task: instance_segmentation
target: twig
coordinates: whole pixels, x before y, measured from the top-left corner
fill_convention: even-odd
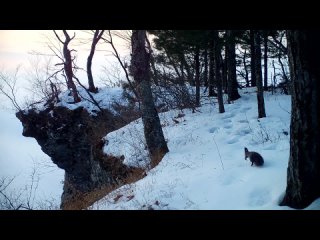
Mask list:
[[[224,169],[224,167],[222,159],[220,153],[219,149],[215,140],[213,136],[213,140],[215,144],[218,151],[219,156],[221,163],[223,171]]]

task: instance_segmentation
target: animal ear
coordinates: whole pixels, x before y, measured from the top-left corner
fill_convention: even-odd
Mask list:
[[[245,152],[248,152],[248,149],[246,147],[244,148]]]

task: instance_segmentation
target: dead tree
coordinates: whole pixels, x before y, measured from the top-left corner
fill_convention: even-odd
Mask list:
[[[75,33],[71,39],[70,37],[66,30],[62,30],[66,40],[62,41],[58,34],[57,34],[55,30],[54,33],[57,38],[63,45],[63,49],[64,63],[63,61],[65,75],[66,75],[67,83],[67,87],[71,90],[74,100],[75,103],[80,102],[81,100],[78,94],[76,86],[73,80],[73,75],[74,77],[73,70],[73,60],[71,56],[71,52],[68,47],[69,43],[75,38]]]
[[[88,84],[89,88],[88,89],[89,91],[95,93],[97,92],[97,88],[95,87],[93,78],[92,73],[92,60],[95,52],[96,46],[100,39],[101,39],[104,32],[104,30],[95,30],[94,33],[91,45],[91,47],[89,55],[87,59],[87,68]]]

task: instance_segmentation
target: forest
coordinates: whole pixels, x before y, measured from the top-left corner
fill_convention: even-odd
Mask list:
[[[60,209],[64,210],[97,209],[157,209],[320,209],[320,163],[317,156],[320,149],[319,128],[320,101],[319,97],[320,65],[319,59],[320,49],[320,32],[309,30],[254,30],[85,30],[86,38],[79,38],[73,30],[53,31],[47,43],[48,54],[34,52],[33,57],[38,58],[29,73],[29,90],[23,100],[17,88],[21,70],[18,66],[13,73],[0,68],[0,96],[8,100],[23,128],[22,136],[33,138],[56,167],[64,171],[60,202],[35,201],[35,179],[26,191],[11,188],[14,177],[1,175],[0,182],[0,209]],[[95,57],[101,45],[108,47],[114,61],[113,65],[103,73],[105,81],[97,80]],[[77,42],[88,46],[85,66],[80,66],[77,61]],[[130,53],[125,58],[119,48],[119,40],[125,43]]]

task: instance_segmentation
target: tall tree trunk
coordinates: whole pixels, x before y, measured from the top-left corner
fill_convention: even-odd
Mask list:
[[[268,89],[268,55],[267,57],[268,49],[268,34],[267,30],[265,30],[263,31],[264,43],[264,91],[267,91]]]
[[[87,72],[89,89],[87,89],[91,92],[95,93],[97,92],[97,88],[95,87],[93,78],[92,73],[92,61],[95,51],[96,46],[98,42],[101,38],[104,31],[105,30],[101,30],[101,33],[99,30],[95,30],[93,38],[89,55],[87,59]]]
[[[144,133],[147,145],[151,158],[151,167],[155,166],[160,162],[163,157],[169,150],[165,140],[157,111],[155,107],[150,84],[150,57],[146,50],[145,46],[146,40],[146,30],[133,30],[131,40],[132,38],[132,50],[131,69],[134,79],[138,85],[138,89],[140,94],[142,103],[141,105],[142,115],[142,119],[144,127]]]
[[[215,72],[217,87],[217,94],[219,109],[219,113],[224,113],[225,111],[223,101],[222,81],[221,71],[222,65],[222,63],[220,57],[221,51],[221,47],[219,41],[218,32],[217,30],[213,30],[213,36],[214,52]]]
[[[255,35],[254,30],[250,30],[250,44],[251,60],[251,85],[252,87],[256,86],[256,78],[255,61],[256,63],[255,50],[254,37]]]
[[[204,86],[207,87],[208,85],[208,50],[206,46],[204,53],[204,79],[203,77],[204,82]]]
[[[255,64],[256,78],[257,92],[258,112],[258,118],[262,118],[266,117],[264,100],[263,91],[262,80],[261,61],[261,41],[260,34],[259,32],[255,32],[254,35],[255,55],[255,61],[254,66]]]
[[[214,51],[213,36],[212,38],[209,45],[210,46],[209,53],[209,80],[208,85],[209,83],[208,89],[209,87],[208,95],[211,96],[217,96],[217,95],[214,91],[214,80],[215,76],[214,61]]]
[[[180,85],[184,85],[185,81],[184,65],[184,61],[181,60],[180,62],[180,66],[181,78],[179,84]],[[181,59],[185,57],[183,57],[183,56],[179,58]]]
[[[225,59],[223,59],[221,51],[221,47],[220,49],[219,59],[221,66],[221,74],[222,72],[221,79],[222,91],[225,93],[227,93],[227,88],[228,82],[227,77],[228,79],[227,68],[227,62],[226,60],[227,56],[225,56]]]
[[[200,59],[199,61],[200,50],[198,46],[197,46],[195,51],[195,78],[196,94],[196,105],[199,106],[200,106]]]
[[[319,60],[320,52],[320,31],[306,31],[292,30],[287,32],[288,47],[290,60],[290,71],[293,75],[291,77],[293,85],[292,90],[292,105],[290,135],[290,155],[287,173],[287,186],[285,195],[280,205],[284,205],[299,209],[307,207],[311,203],[320,196],[320,132],[319,128],[320,116],[320,58]]]
[[[234,34],[232,30],[227,30],[226,33],[226,45],[227,59],[226,57],[227,63],[228,82],[227,85],[228,100],[229,104],[230,102],[238,99],[241,97],[238,92],[238,87],[236,69],[236,64],[235,43],[235,38]]]
[[[249,82],[249,78],[248,67],[246,63],[246,55],[247,57],[246,53],[246,49],[243,56],[243,61],[245,73],[246,87],[249,87],[250,86]]]

